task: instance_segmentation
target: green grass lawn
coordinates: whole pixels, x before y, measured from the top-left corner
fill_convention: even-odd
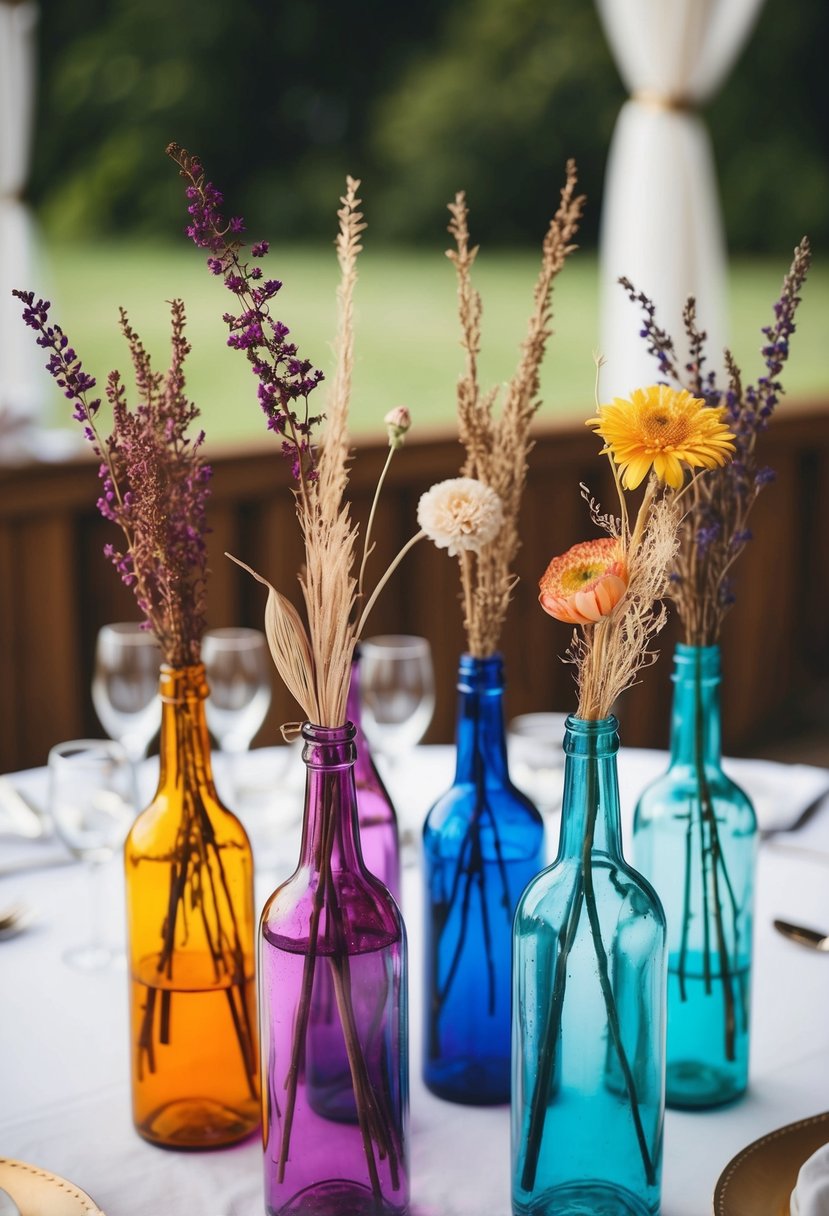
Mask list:
[[[117,328],[117,307],[122,304],[161,368],[166,366],[168,317],[164,302],[178,294],[186,303],[193,351],[189,361],[189,390],[199,405],[210,440],[242,438],[263,434],[263,420],[256,401],[254,380],[242,353],[228,350],[221,314],[232,303],[226,290],[206,269],[201,252],[183,242],[169,249],[135,243],[49,246],[44,282],[31,285],[54,300],[54,317],[64,326],[87,368],[101,380],[112,366],[128,373],[125,346]],[[355,434],[377,430],[388,407],[403,402],[411,408],[417,426],[453,422],[454,387],[463,362],[457,335],[454,270],[439,250],[368,250],[361,259],[356,311],[357,341],[352,427]],[[593,404],[593,352],[598,342],[596,257],[577,252],[564,269],[554,292],[555,330],[543,371],[544,416],[583,417]],[[264,264],[266,273],[285,282],[273,311],[290,327],[302,353],[325,371],[330,372],[338,270],[333,248],[274,249]],[[482,377],[488,384],[504,381],[513,370],[529,313],[538,259],[532,252],[483,251],[476,267],[476,283],[484,302]],[[731,344],[748,380],[760,374],[760,327],[768,322],[787,263],[784,255],[779,260],[738,262],[731,269]],[[829,380],[824,319],[829,313],[829,270],[813,270],[806,285],[791,366],[784,378],[791,397],[829,397]],[[54,421],[67,416],[61,397],[53,401]],[[324,409],[324,385],[317,394]]]

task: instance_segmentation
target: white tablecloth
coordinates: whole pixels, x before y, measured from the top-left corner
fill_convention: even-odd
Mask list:
[[[235,1149],[203,1154],[165,1153],[146,1144],[132,1130],[129,1101],[126,981],[122,972],[86,974],[68,969],[60,955],[86,933],[86,875],[79,865],[0,877],[0,911],[18,898],[35,907],[38,920],[27,932],[0,944],[0,1155],[30,1162],[69,1178],[93,1197],[108,1216],[263,1216],[260,1149],[257,1138]],[[731,1107],[703,1114],[667,1113],[662,1216],[706,1216],[715,1183],[726,1163],[742,1146],[778,1126],[829,1108],[829,957],[792,945],[771,930],[774,916],[829,928],[829,803],[794,834],[773,836],[761,846],[757,889],[751,1081],[748,1097]],[[420,1082],[421,893],[416,855],[404,873],[403,905],[410,938],[413,1216],[509,1216],[509,1111],[458,1107],[433,1098]],[[249,767],[260,787],[260,799],[247,790],[246,821],[265,865],[256,885],[260,901],[286,872],[295,849],[301,790],[268,812],[261,791],[275,757],[262,752]],[[429,804],[451,780],[451,748],[424,748],[390,775],[404,827],[413,838]],[[664,767],[664,755],[622,750],[619,765],[625,829],[641,786]],[[782,767],[741,763],[738,780],[761,801],[772,790],[791,790],[804,775]],[[123,941],[120,868],[113,864],[107,875],[110,938]],[[43,773],[16,777],[19,785],[44,798]],[[281,817],[281,843],[263,829],[268,814]],[[551,836],[557,836],[557,817],[550,817]]]

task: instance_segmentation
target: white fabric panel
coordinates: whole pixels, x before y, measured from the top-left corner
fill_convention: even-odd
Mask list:
[[[672,334],[683,362],[681,312],[688,296],[696,297],[698,322],[708,332],[711,367],[727,340],[725,313],[725,248],[712,153],[706,129],[692,108],[710,97],[721,84],[747,38],[763,0],[595,0],[608,40],[631,98],[622,108],[612,139],[605,184],[600,244],[600,346],[606,360],[600,392],[603,401],[656,379],[656,365],[639,337],[640,315],[616,281],[623,274],[654,300],[659,325]]]
[[[38,16],[38,6],[30,0],[24,3],[8,4],[0,1],[0,408],[5,407],[18,416],[36,418],[46,394],[41,354],[33,341],[26,340],[21,321],[19,303],[10,296],[12,288],[34,286],[35,233],[31,216],[21,197],[27,181],[34,120],[35,72],[35,32]]]

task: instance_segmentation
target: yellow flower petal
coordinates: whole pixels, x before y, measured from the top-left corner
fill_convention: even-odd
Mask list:
[[[685,467],[712,468],[724,465],[734,454],[734,436],[723,421],[724,407],[711,407],[685,390],[675,390],[666,385],[653,385],[647,388],[634,390],[629,399],[615,398],[612,403],[599,407],[598,415],[587,422],[605,442],[605,448],[620,468],[623,485],[628,489],[636,489],[652,467],[659,479],[676,489],[682,488]]]

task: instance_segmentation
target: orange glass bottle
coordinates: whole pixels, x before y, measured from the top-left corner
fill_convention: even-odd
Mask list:
[[[203,664],[177,668],[162,666],[160,681],[162,708],[159,785],[154,799],[133,825],[125,846],[130,998],[133,1116],[138,1133],[151,1142],[168,1148],[205,1149],[220,1147],[243,1139],[258,1127],[260,1119],[254,957],[253,865],[250,845],[241,823],[219,802],[213,782],[204,701],[208,691]]]

